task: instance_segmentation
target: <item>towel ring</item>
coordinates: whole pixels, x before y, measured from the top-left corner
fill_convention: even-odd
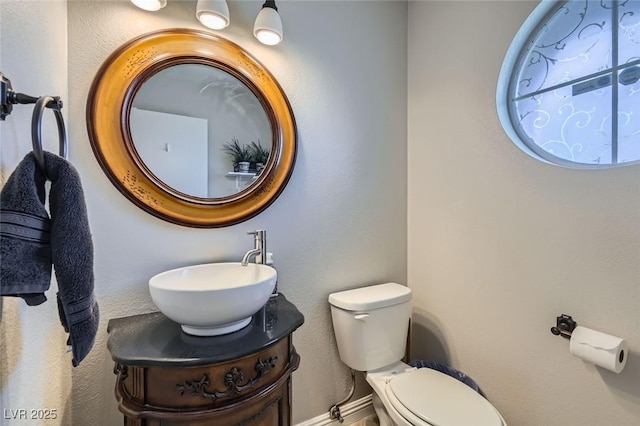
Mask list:
[[[46,107],[52,108],[57,122],[59,141],[59,155],[66,159],[67,157],[67,143],[66,132],[63,117],[61,112],[62,102],[59,97],[43,96],[36,101],[32,117],[32,126],[31,130],[33,151],[37,161],[42,170],[46,170],[43,150],[42,145],[41,129],[42,125],[42,116]]]

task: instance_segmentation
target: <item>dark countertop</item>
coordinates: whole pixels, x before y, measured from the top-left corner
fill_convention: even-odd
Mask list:
[[[250,325],[240,330],[223,336],[203,337],[191,336],[182,331],[179,324],[169,319],[160,312],[137,315],[109,320],[107,331],[109,335],[107,345],[113,360],[121,365],[154,366],[197,366],[226,361],[254,353],[276,342],[290,334],[304,323],[304,316],[281,294],[267,302],[266,306],[253,316]]]

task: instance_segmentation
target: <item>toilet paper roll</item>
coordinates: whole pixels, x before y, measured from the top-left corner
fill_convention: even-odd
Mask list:
[[[627,344],[624,339],[584,327],[578,326],[573,330],[570,340],[570,353],[584,360],[616,373],[620,373],[624,368],[626,364],[628,356]]]

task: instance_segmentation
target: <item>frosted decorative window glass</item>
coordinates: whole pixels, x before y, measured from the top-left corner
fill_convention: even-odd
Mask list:
[[[508,53],[501,72],[497,98],[501,122],[514,142],[531,155],[548,162],[571,167],[600,167],[640,161],[640,0],[606,1],[573,0],[557,2],[545,1],[535,10],[517,35]]]

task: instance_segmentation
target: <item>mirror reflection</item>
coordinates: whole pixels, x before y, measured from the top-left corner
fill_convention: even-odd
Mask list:
[[[225,70],[208,65],[189,63],[167,67],[154,74],[140,86],[132,102],[129,119],[129,125],[133,145],[145,167],[165,184],[175,190],[193,197],[208,198],[222,198],[236,194],[254,183],[258,175],[269,159],[272,146],[272,131],[269,119],[258,97],[240,80]]]

